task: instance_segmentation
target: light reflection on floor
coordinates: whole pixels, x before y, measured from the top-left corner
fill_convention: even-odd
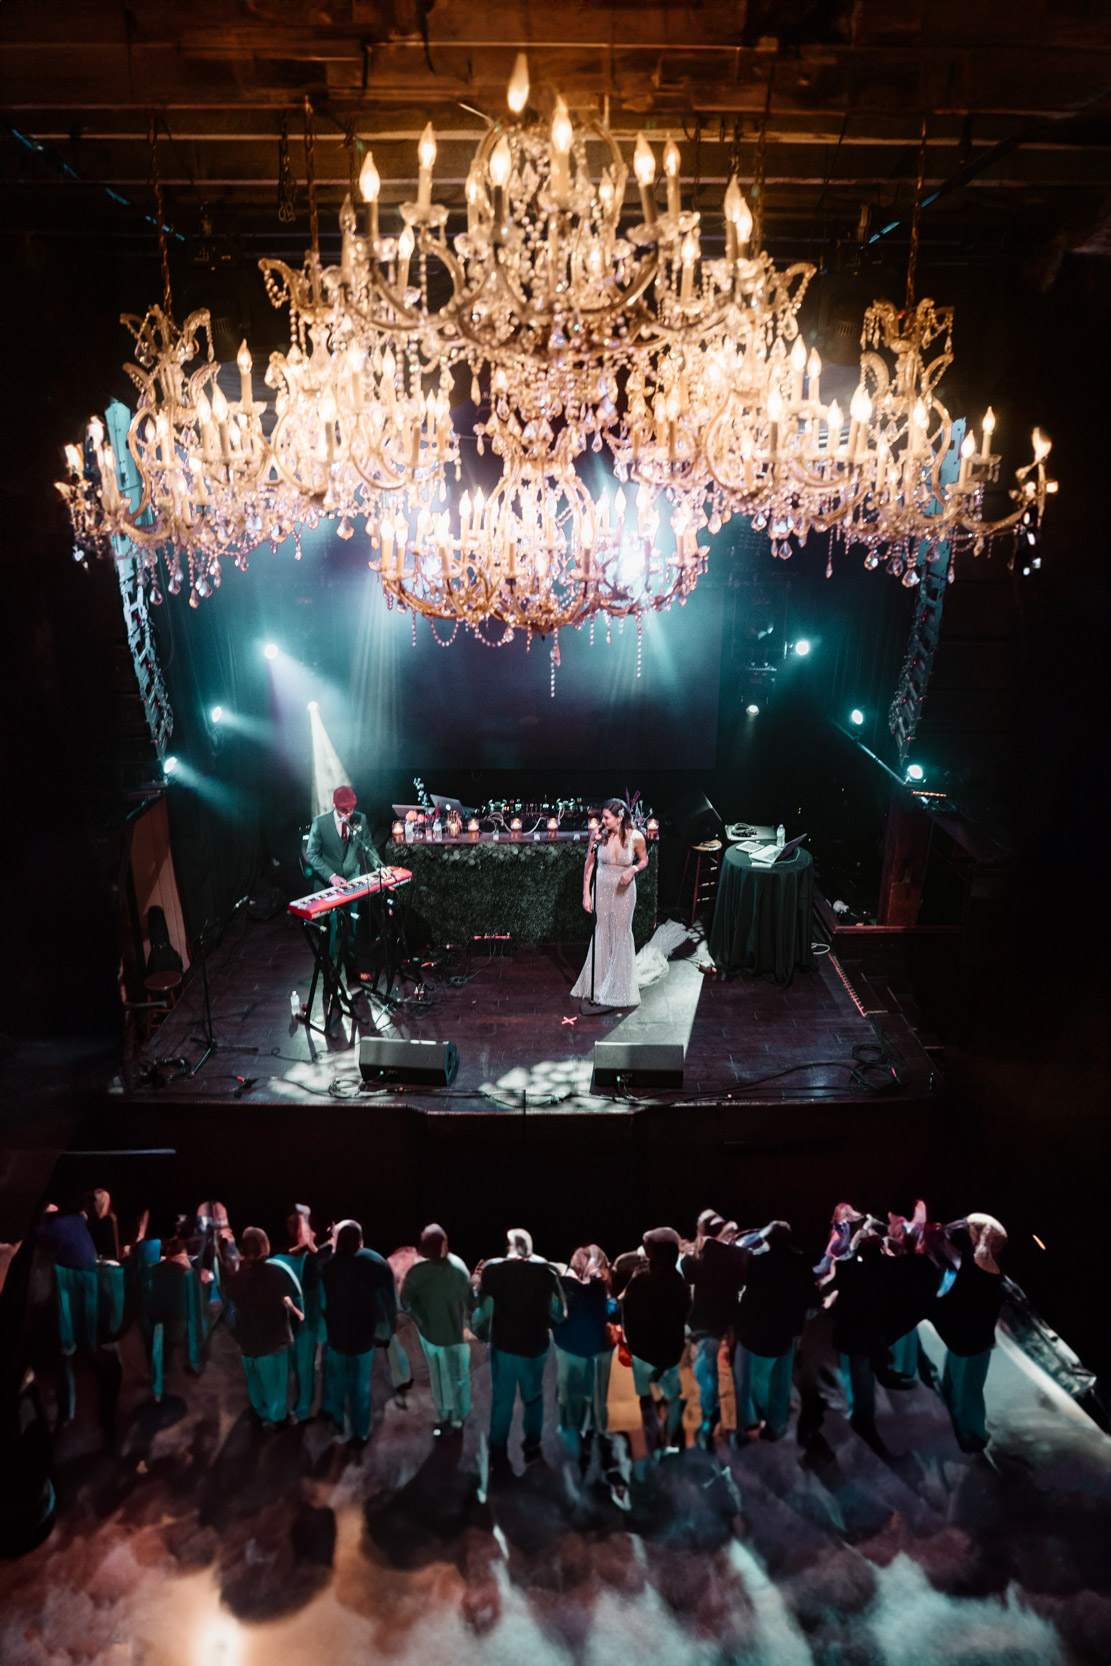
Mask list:
[[[0,1657],[6,1666],[340,1666],[371,1660],[413,1666],[444,1660],[474,1666],[800,1666],[1073,1666],[1106,1661],[1111,1634],[1109,1440],[1008,1346],[997,1350],[989,1380],[989,1413],[997,1434],[997,1470],[958,1454],[940,1401],[924,1388],[880,1398],[879,1427],[893,1455],[882,1460],[847,1428],[820,1332],[808,1344],[807,1370],[826,1401],[820,1436],[804,1451],[794,1437],[646,1462],[630,1372],[614,1366],[610,1426],[631,1434],[632,1510],[618,1511],[596,1473],[564,1465],[552,1423],[554,1383],[549,1369],[545,1462],[478,1496],[479,1438],[488,1411],[489,1373],[482,1348],[474,1344],[475,1412],[459,1452],[433,1441],[426,1377],[411,1333],[418,1384],[403,1406],[391,1397],[384,1366],[375,1367],[376,1428],[366,1451],[350,1454],[321,1422],[265,1437],[248,1422],[235,1346],[218,1329],[209,1368],[200,1380],[175,1379],[161,1412],[145,1401],[137,1353],[129,1350],[119,1458],[101,1456],[89,1408],[59,1440],[62,1515],[53,1537],[34,1554],[0,1569]],[[684,1371],[688,1431],[697,1425],[693,1379]],[[722,1370],[725,1424],[733,1423],[731,1384]]]

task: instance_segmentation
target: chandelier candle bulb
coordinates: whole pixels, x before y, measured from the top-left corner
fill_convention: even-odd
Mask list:
[[[465,187],[465,195],[467,206],[467,230],[468,236],[473,236],[478,227],[479,215],[480,181],[477,163],[472,161],[467,176]]]
[[[975,454],[976,447],[973,433],[970,431],[965,437],[960,449],[960,463],[958,485],[965,485],[969,479],[972,459]]]
[[[820,403],[820,379],[822,363],[819,353],[816,349],[811,349],[806,365],[808,382],[808,397],[810,402],[816,406]]]
[[[410,262],[415,246],[415,237],[411,226],[406,225],[399,237],[397,246],[398,260],[398,276],[397,287],[404,302],[409,283]]]
[[[237,355],[237,364],[241,378],[241,401],[244,411],[249,412],[253,401],[253,393],[251,377],[252,365],[252,357],[244,338]]]
[[[471,507],[470,494],[465,492],[460,503],[460,550],[467,541],[470,527]]]
[[[512,167],[512,157],[507,137],[503,134],[494,147],[489,159],[489,173],[493,189],[494,241],[499,243],[504,240],[506,216],[505,195]]]
[[[379,232],[379,212],[380,176],[374,162],[372,152],[368,149],[361,168],[359,178],[360,191],[367,206],[367,235],[369,240],[371,256],[375,255]]]
[[[790,356],[790,361],[792,372],[792,390],[791,399],[794,407],[801,405],[803,397],[803,379],[807,361],[805,346],[801,336],[796,337]]]
[[[194,402],[200,425],[202,451],[205,461],[212,461],[216,453],[217,446],[215,433],[212,422],[211,407],[203,391],[198,389]]]
[[[325,456],[328,465],[334,461],[335,451],[337,405],[330,387],[325,389],[320,402],[320,417],[323,425]]]
[[[555,111],[551,126],[550,176],[552,196],[558,207],[566,207],[570,192],[570,178],[569,159],[573,138],[573,131],[568,109],[562,97],[557,96]]]
[[[864,450],[867,451],[867,424],[871,414],[871,402],[863,386],[858,384],[850,404],[850,426],[848,446],[848,455],[851,462],[857,460],[861,447],[861,435],[864,435]]]
[[[423,131],[418,146],[419,173],[418,178],[418,197],[417,206],[419,211],[426,213],[431,205],[431,190],[432,170],[436,160],[437,148],[433,127],[429,121]]]
[[[670,217],[677,219],[681,213],[680,180],[680,171],[681,159],[679,149],[673,138],[669,138],[664,149],[664,167],[667,184],[667,212]]]
[[[767,404],[767,412],[769,420],[769,454],[774,457],[777,453],[779,436],[779,425],[783,415],[783,401],[778,389],[773,387],[768,397]]]
[[[229,458],[230,448],[228,430],[229,407],[222,391],[217,383],[213,383],[213,392],[211,405],[213,417],[216,423],[221,452],[225,461]]]
[[[98,459],[100,466],[102,486],[102,497],[106,508],[114,509],[120,500],[116,477],[116,458],[112,447],[109,443],[100,450]]]
[[[530,83],[527,56],[522,52],[516,56],[507,91],[507,102],[512,113],[517,117],[522,114],[527,104],[530,88]]]
[[[878,499],[883,489],[885,483],[888,461],[888,449],[886,443],[881,437],[877,443],[875,480],[873,489],[875,497]]]
[[[656,174],[656,166],[654,154],[643,133],[637,135],[634,153],[634,170],[639,186],[642,209],[645,225],[651,228],[656,225],[657,213],[653,190]]]
[[[838,456],[840,451],[843,416],[838,404],[835,399],[828,408],[827,421],[827,450],[831,456]]]
[[[77,447],[71,444],[65,444],[64,451],[67,465],[72,475],[76,478],[83,474],[83,463],[81,455]]]
[[[982,426],[981,459],[986,462],[990,459],[993,434],[996,423],[996,419],[992,409],[989,405],[985,413]]]
[[[698,246],[694,236],[688,232],[684,238],[681,247],[681,283],[680,300],[687,303],[692,297],[694,269]]]

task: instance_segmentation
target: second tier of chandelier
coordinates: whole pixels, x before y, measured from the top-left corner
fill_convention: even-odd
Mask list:
[[[503,644],[519,632],[551,636],[590,619],[641,618],[689,597],[710,554],[706,538],[736,514],[765,530],[780,557],[825,532],[913,585],[927,569],[1010,531],[1034,541],[1046,501],[1048,443],[1035,429],[1033,461],[1017,474],[1011,514],[985,521],[984,490],[999,478],[991,409],[951,461],[954,422],[935,390],[951,358],[952,311],[928,301],[872,305],[865,317],[858,383],[847,410],[822,398],[820,355],[805,350],[796,315],[815,268],[801,261],[782,270],[752,241],[754,223],[736,176],[724,191],[724,255],[704,255],[700,214],[682,207],[679,146],[670,138],[663,149],[666,207],[656,206],[657,157],[642,133],[632,155],[642,218],[621,228],[628,170],[605,113],[576,119],[559,96],[547,121],[530,114],[527,61],[520,55],[508,90],[509,117],[488,127],[466,176],[467,230],[448,239],[446,207],[432,200],[437,141],[429,124],[420,140],[417,200],[400,205],[401,233],[385,234],[379,220],[380,177],[368,150],[359,177],[361,208],[344,200],[340,265],[321,263],[311,169],[312,245],[300,270],[270,258],[260,262],[271,301],[290,310],[290,348],[271,356],[265,379],[274,403],[253,398],[251,353],[239,350],[240,398],[220,388],[207,312],[173,323],[166,267],[164,305],[135,320],[137,407],[125,439],[140,486],[128,493],[102,421],[92,418],[82,447],[67,446],[70,479],[59,484],[74,523],[78,554],[137,553],[154,602],[187,586],[192,606],[220,585],[221,567],[333,517],[345,539],[361,528],[389,603]],[[460,492],[459,438],[450,412],[470,395],[478,453],[498,459],[488,488]],[[608,452],[614,490],[591,491],[586,453]]]

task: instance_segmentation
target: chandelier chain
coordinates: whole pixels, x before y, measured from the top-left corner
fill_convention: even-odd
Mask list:
[[[295,217],[295,201],[296,189],[290,153],[287,116],[283,110],[280,120],[280,132],[278,144],[277,217],[281,224],[291,224]]]
[[[315,170],[315,144],[313,118],[313,107],[307,94],[304,100],[304,141],[306,165],[306,184],[309,208],[311,249],[314,258],[319,259],[319,228]]]
[[[764,221],[767,133],[771,107],[775,72],[775,63],[773,59],[770,68],[754,163],[753,200],[754,204],[752,244],[755,251],[760,252],[763,247],[763,227]]]
[[[157,134],[157,122],[153,113],[149,119],[148,132],[152,182],[155,205],[155,214],[163,297],[163,308],[168,319],[172,319],[172,298],[161,178],[158,163]]]
[[[920,239],[920,224],[924,186],[927,146],[927,116],[923,114],[921,128],[915,195],[912,214],[905,309],[908,314],[912,312],[915,302],[915,281]]]

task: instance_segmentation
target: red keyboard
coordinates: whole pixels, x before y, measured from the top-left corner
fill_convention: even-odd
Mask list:
[[[409,883],[412,878],[411,870],[398,867],[383,867],[369,874],[354,876],[341,887],[330,887],[289,903],[288,912],[299,919],[310,921],[334,909],[369,895],[373,895],[385,890],[393,890]]]

